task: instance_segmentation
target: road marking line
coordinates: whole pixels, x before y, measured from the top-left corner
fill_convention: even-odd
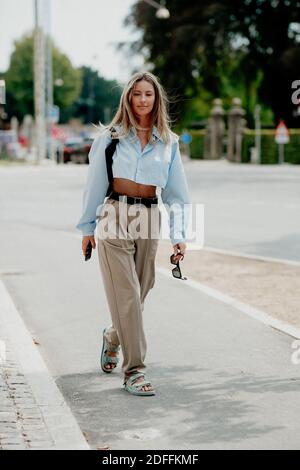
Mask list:
[[[189,279],[185,281],[182,281],[185,285],[202,292],[222,302],[235,308],[245,314],[271,327],[297,339],[300,339],[300,329],[280,320],[274,318],[270,315],[258,309],[253,307],[217,290],[199,282]],[[170,271],[164,268],[156,267],[156,271],[170,278],[172,275]]]
[[[205,251],[217,253],[231,256],[240,257],[244,258],[275,263],[280,263],[298,267],[300,267],[300,262],[286,259],[270,257],[255,255],[233,251],[215,248],[207,246],[206,245],[203,249]],[[194,250],[201,249],[201,246],[199,245],[194,244],[190,244],[189,246],[188,244],[188,249]]]
[[[275,263],[279,263],[293,266],[300,267],[300,261],[294,261],[286,259],[256,255],[249,254],[240,252],[215,248],[208,246],[207,245],[203,246],[199,244],[186,242],[187,247],[187,251],[197,251],[203,250],[203,251],[232,256],[255,260]],[[161,243],[165,245],[171,243],[166,240],[162,240]]]

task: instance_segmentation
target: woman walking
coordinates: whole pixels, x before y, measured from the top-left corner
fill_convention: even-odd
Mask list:
[[[155,282],[155,259],[161,226],[161,213],[159,209],[156,188],[161,186],[161,198],[166,207],[171,207],[172,213],[169,217],[170,235],[174,253],[174,262],[184,258],[187,221],[183,216],[190,201],[186,179],[179,150],[178,136],[170,130],[167,109],[167,98],[163,88],[156,77],[148,72],[134,74],[125,86],[121,97],[118,111],[109,126],[104,127],[94,141],[89,156],[89,166],[83,201],[83,213],[76,227],[82,231],[82,252],[86,255],[90,243],[94,250],[97,242],[99,264],[112,321],[112,325],[103,331],[103,344],[101,356],[101,367],[104,372],[111,373],[118,363],[121,346],[123,357],[122,371],[124,375],[124,388],[130,393],[141,396],[155,395],[155,391],[145,372],[146,341],[142,316],[145,298]],[[147,230],[146,237],[139,237],[134,210],[139,210],[139,227]],[[112,168],[109,169],[107,152],[113,145]],[[104,230],[103,219],[107,215],[108,231]],[[176,204],[174,211],[171,204]]]

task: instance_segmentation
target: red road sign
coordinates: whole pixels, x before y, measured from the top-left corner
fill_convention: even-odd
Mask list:
[[[279,144],[284,144],[289,143],[290,139],[289,135],[289,131],[283,120],[281,120],[278,125],[276,129],[275,136],[275,142]]]

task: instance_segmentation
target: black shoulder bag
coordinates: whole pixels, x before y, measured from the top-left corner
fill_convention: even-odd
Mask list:
[[[107,192],[105,197],[107,197],[111,194],[112,190],[113,176],[112,166],[113,160],[113,155],[116,149],[117,144],[118,144],[120,139],[116,138],[117,133],[114,127],[110,128],[111,136],[112,140],[110,144],[106,147],[105,151],[106,159],[106,165],[109,184]]]

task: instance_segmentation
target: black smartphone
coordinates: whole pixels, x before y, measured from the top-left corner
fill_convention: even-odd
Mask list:
[[[87,261],[91,258],[92,252],[92,245],[90,240],[89,242],[86,249],[85,261]]]

